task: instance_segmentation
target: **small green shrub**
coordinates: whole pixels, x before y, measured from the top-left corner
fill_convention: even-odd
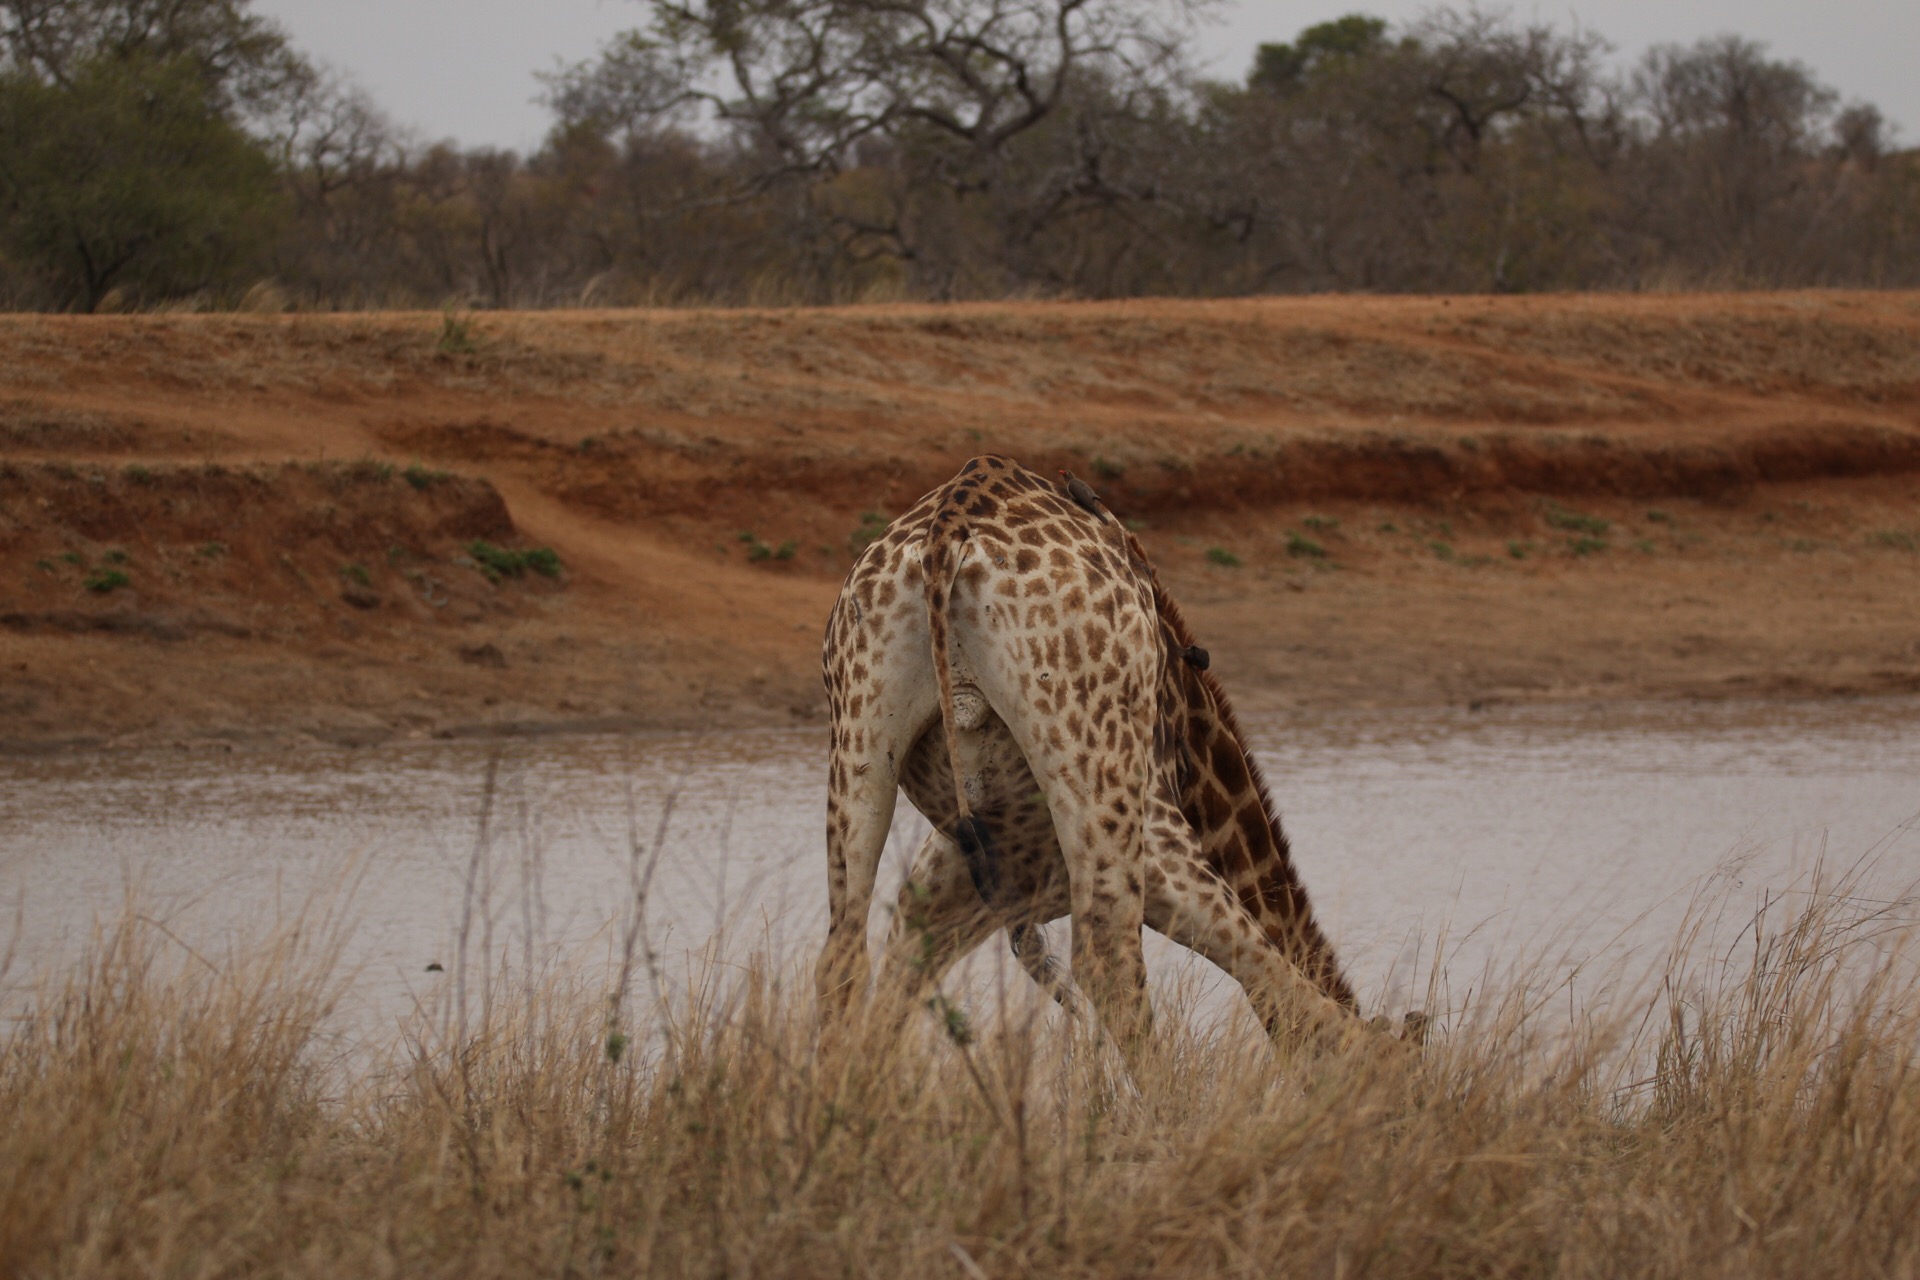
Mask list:
[[[357,481],[371,483],[384,483],[392,479],[395,469],[390,462],[372,458],[362,458],[353,463],[349,470],[350,476]]]
[[[111,548],[102,555],[102,562],[108,565],[122,565],[127,563],[129,559],[128,554],[123,548]]]
[[[1920,550],[1920,539],[1916,539],[1915,535],[1904,531],[1892,530],[1879,530],[1872,534],[1869,539],[1873,544],[1906,551]]]
[[[783,541],[777,548],[762,541],[753,533],[744,533],[739,537],[748,544],[747,551],[749,561],[758,562],[773,560],[778,561],[792,560],[797,551],[797,542],[790,540]]]
[[[342,576],[360,585],[369,585],[371,580],[368,570],[362,565],[358,563],[349,563],[341,567],[340,572]]]
[[[153,478],[152,472],[145,466],[137,464],[129,464],[123,469],[123,473],[129,482],[138,485],[145,485],[151,483]]]
[[[1449,543],[1439,540],[1429,540],[1427,544],[1436,557],[1444,561],[1452,561],[1455,557],[1455,552]]]
[[[84,581],[85,589],[102,595],[130,585],[130,578],[128,574],[118,569],[96,568],[88,573]]]
[[[195,554],[201,558],[214,559],[227,555],[228,548],[226,544],[216,541],[206,543],[197,548]]]
[[[446,355],[467,355],[475,353],[478,348],[472,315],[461,315],[450,307],[443,312],[443,323],[436,345],[439,352]]]
[[[1296,532],[1288,531],[1285,549],[1290,556],[1323,559],[1328,553],[1321,544]]]
[[[873,510],[861,513],[859,526],[850,534],[848,542],[850,551],[857,556],[872,543],[885,534],[889,521],[880,513]]]
[[[1606,551],[1610,545],[1603,539],[1590,536],[1585,536],[1568,541],[1568,548],[1576,556],[1584,557],[1593,554]]]
[[[559,578],[563,568],[560,558],[551,548],[536,548],[524,550],[501,548],[483,540],[477,540],[468,544],[467,551],[490,581],[497,581],[503,577],[522,577],[529,569],[547,578]]]
[[[1551,527],[1559,530],[1582,533],[1596,537],[1603,535],[1610,529],[1611,522],[1605,518],[1582,514],[1549,502],[1543,514],[1546,523]]]
[[[1532,548],[1531,543],[1517,540],[1511,540],[1506,544],[1508,555],[1515,560],[1524,560]]]
[[[1654,509],[1645,512],[1645,520],[1654,523],[1669,524],[1673,521],[1671,515],[1663,510]]]
[[[402,474],[405,481],[416,490],[423,491],[435,484],[449,479],[449,472],[429,469],[416,462],[408,466]]]
[[[1124,467],[1120,464],[1101,456],[1097,456],[1092,460],[1091,468],[1096,477],[1104,479],[1115,479],[1124,474]]]
[[[1224,567],[1239,567],[1242,563],[1241,559],[1232,552],[1223,547],[1215,546],[1206,550],[1206,558],[1210,563]]]
[[[1340,522],[1336,519],[1315,515],[1305,516],[1302,521],[1303,526],[1313,531],[1322,533],[1331,532],[1337,529]]]

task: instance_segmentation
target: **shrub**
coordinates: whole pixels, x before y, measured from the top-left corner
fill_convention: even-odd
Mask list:
[[[1596,536],[1606,534],[1612,522],[1604,518],[1582,514],[1549,502],[1543,514],[1546,522],[1550,527],[1560,530],[1583,533]]]
[[[1286,551],[1291,557],[1324,558],[1327,553],[1322,545],[1296,532],[1289,531],[1286,540]]]
[[[880,513],[873,510],[861,513],[859,525],[848,538],[849,548],[852,553],[857,556],[869,545],[884,534],[890,521]]]
[[[443,355],[470,355],[479,350],[472,316],[462,315],[449,306],[443,313],[443,321],[436,345],[437,350]]]
[[[490,581],[497,581],[503,577],[522,577],[529,569],[547,578],[559,578],[563,568],[560,558],[551,548],[535,548],[523,550],[502,548],[483,540],[477,540],[468,544],[467,551]]]

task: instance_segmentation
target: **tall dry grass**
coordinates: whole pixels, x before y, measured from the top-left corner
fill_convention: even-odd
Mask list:
[[[658,991],[653,971],[501,984],[463,1034],[447,1009],[425,1010],[389,1048],[341,1044],[334,1011],[347,983],[320,929],[296,929],[221,958],[192,953],[133,913],[104,935],[83,965],[41,988],[6,1036],[0,1060],[0,1272],[10,1275],[1369,1275],[1911,1275],[1920,1269],[1920,988],[1900,914],[1829,893],[1757,917],[1734,953],[1673,963],[1641,1000],[1614,999],[1612,1015],[1568,1009],[1563,990],[1518,985],[1446,1015],[1423,1051],[1370,1036],[1310,1054],[1168,1013],[1131,1090],[1108,1054],[1016,991],[986,1025],[884,1007],[819,1048],[806,995],[764,965]],[[616,1018],[609,994],[632,984],[631,1010]]]

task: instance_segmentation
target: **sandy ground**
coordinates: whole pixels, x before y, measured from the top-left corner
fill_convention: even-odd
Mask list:
[[[804,723],[822,716],[816,645],[835,592],[864,536],[977,452],[1005,452],[1038,469],[1073,468],[1136,526],[1237,699],[1250,707],[1605,698],[1838,695],[1920,690],[1920,294],[1807,293],[1727,296],[1357,299],[889,307],[805,311],[482,314],[450,329],[442,315],[0,317],[0,747],[15,750],[689,726]],[[558,554],[557,577],[510,558],[542,547]]]

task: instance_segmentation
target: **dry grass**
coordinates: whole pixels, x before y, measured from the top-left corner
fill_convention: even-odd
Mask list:
[[[1840,894],[1755,920],[1736,956],[1702,967],[1674,961],[1654,994],[1612,1017],[1569,1012],[1565,993],[1519,989],[1449,1015],[1421,1054],[1369,1036],[1313,1056],[1164,1015],[1136,1094],[1116,1085],[1110,1057],[1017,998],[986,1028],[913,1012],[903,1035],[883,1012],[817,1049],[808,1000],[763,969],[722,975],[661,998],[644,970],[495,989],[463,1034],[453,1009],[425,1010],[391,1049],[342,1048],[333,1009],[346,984],[317,924],[222,958],[194,955],[134,914],[104,936],[83,966],[43,988],[0,1047],[0,1271],[8,1275],[1171,1275],[1913,1275],[1920,1262],[1920,1084],[1915,1075],[1920,992],[1904,927]],[[631,979],[626,1022],[608,1015]]]

